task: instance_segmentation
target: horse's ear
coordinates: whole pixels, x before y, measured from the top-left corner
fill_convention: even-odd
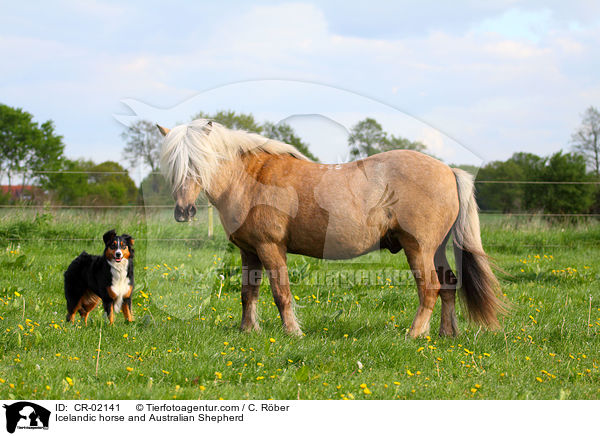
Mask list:
[[[210,134],[210,133],[212,130],[213,125],[213,121],[211,120],[209,120],[204,128],[206,135]]]
[[[170,132],[170,129],[163,127],[157,124],[158,125],[156,125],[162,135],[165,136]]]

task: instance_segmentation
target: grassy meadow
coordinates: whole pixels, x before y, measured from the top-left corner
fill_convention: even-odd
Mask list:
[[[468,323],[459,311],[460,337],[439,338],[439,302],[434,312],[430,337],[409,341],[405,336],[417,307],[417,291],[403,254],[375,253],[350,261],[337,262],[290,256],[288,260],[297,312],[305,334],[301,339],[285,336],[267,284],[263,281],[259,304],[262,332],[243,334],[238,329],[241,317],[239,255],[217,224],[213,240],[206,237],[206,210],[191,224],[176,224],[170,211],[131,211],[15,210],[0,210],[0,398],[8,399],[426,399],[600,399],[600,296],[598,289],[600,266],[600,224],[596,221],[569,223],[505,217],[482,216],[483,244],[503,272],[499,274],[505,296],[513,304],[510,316],[503,320],[503,331],[490,332]],[[110,327],[99,308],[93,312],[87,327],[78,318],[74,325],[66,323],[62,273],[74,257],[84,250],[98,255],[103,250],[102,234],[113,226],[120,233],[128,232],[136,238],[136,285],[133,301],[134,323],[127,324],[120,313]]]

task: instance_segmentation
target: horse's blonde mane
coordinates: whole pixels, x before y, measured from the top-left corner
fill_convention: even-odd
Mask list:
[[[287,154],[299,159],[310,160],[291,145],[256,134],[240,130],[229,129],[222,125],[205,119],[198,119],[186,124],[180,125],[173,128],[164,139],[161,150],[160,159],[161,170],[175,191],[183,186],[187,178],[192,178],[199,181],[204,190],[209,190],[213,179],[219,167],[223,161],[232,161],[239,158],[243,153],[258,153],[263,152],[276,155]]]

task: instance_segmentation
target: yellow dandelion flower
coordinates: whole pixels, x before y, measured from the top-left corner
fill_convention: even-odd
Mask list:
[[[372,393],[368,388],[364,388],[363,391],[364,394],[366,395],[370,395]]]
[[[277,341],[273,338],[269,338],[270,343],[274,343]]]
[[[65,379],[69,385],[69,386],[73,386],[73,384],[74,384],[72,379],[70,377],[66,377]]]
[[[126,367],[126,369],[128,372],[132,372],[133,370],[133,368],[131,367]]]
[[[222,379],[222,373],[220,372],[215,372],[215,376],[219,379]]]

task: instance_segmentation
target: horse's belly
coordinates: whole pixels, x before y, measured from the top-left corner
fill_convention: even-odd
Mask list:
[[[296,254],[300,254],[318,258],[329,259],[350,259],[380,248],[380,238],[368,231],[352,232],[338,232],[328,228],[327,232],[309,232],[301,233],[291,238],[288,242],[288,252]]]

